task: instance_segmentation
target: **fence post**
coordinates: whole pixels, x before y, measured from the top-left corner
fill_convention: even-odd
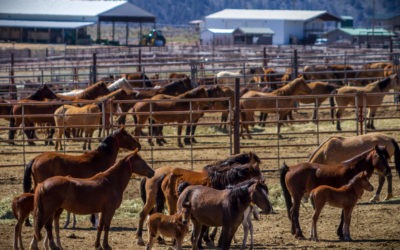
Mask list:
[[[195,83],[197,87],[198,86],[197,81],[197,65],[193,60],[190,64],[191,72],[191,78],[192,86],[196,86],[194,85]]]
[[[233,153],[235,154],[239,154],[240,152],[240,133],[239,135],[240,124],[240,79],[236,78],[235,81],[234,104],[235,102],[234,119],[234,127],[233,131],[234,141],[234,148]]]
[[[142,68],[141,63],[142,65],[142,53],[141,48],[139,48],[138,55],[138,62],[137,71],[140,72],[141,72]]]
[[[292,64],[292,80],[298,77],[298,60],[297,49],[294,49],[293,53]]]
[[[14,57],[14,53],[11,53],[10,56],[11,61],[10,64],[10,74],[9,72],[10,78],[10,95],[11,99],[17,100],[17,94],[16,90],[17,90],[15,85],[14,70],[14,64],[15,66]]]
[[[263,67],[266,68],[268,64],[267,58],[266,47],[264,47],[263,50]]]
[[[93,54],[92,70],[92,83],[96,83],[97,81],[97,55],[95,51]]]

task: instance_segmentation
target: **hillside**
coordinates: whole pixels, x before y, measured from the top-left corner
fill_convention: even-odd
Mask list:
[[[287,9],[310,10],[326,10],[338,16],[353,16],[355,27],[370,27],[374,14],[381,16],[390,13],[400,13],[400,6],[397,1],[389,0],[338,0],[334,1],[330,0],[283,0],[279,1],[267,0],[200,0],[196,1],[190,0],[129,0],[129,1],[153,14],[157,17],[157,23],[160,24],[186,25],[190,20],[201,19],[210,14],[226,8],[247,9]]]

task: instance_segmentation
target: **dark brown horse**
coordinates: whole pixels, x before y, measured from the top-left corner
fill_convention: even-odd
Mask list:
[[[164,210],[165,197],[164,192],[169,195],[168,206],[171,215],[176,211],[176,202],[178,198],[177,188],[181,182],[186,182],[194,185],[198,184],[211,186],[215,188],[222,189],[228,185],[237,183],[246,179],[253,177],[257,177],[262,178],[262,174],[259,168],[260,160],[255,153],[250,152],[230,156],[223,160],[217,161],[204,167],[202,171],[193,171],[180,168],[169,167],[169,166],[156,169],[154,177],[147,179],[142,179],[140,190],[142,200],[144,204],[143,208],[139,215],[139,224],[136,236],[138,245],[145,245],[142,236],[142,229],[145,218],[154,210],[160,212]]]
[[[201,185],[193,185],[186,188],[180,195],[177,203],[178,211],[182,211],[184,203],[189,203],[191,208],[191,220],[193,224],[193,249],[197,249],[201,247],[200,242],[200,236],[203,226],[222,226],[222,231],[218,243],[218,249],[230,249],[232,239],[238,227],[244,219],[244,211],[249,207],[250,203],[254,203],[266,213],[268,213],[273,209],[268,198],[268,188],[262,179],[254,178],[240,183],[231,188],[222,190],[218,190],[213,188]]]
[[[332,165],[326,165],[306,162],[297,164],[289,167],[285,164],[282,166],[280,180],[284,195],[287,208],[288,216],[292,224],[291,232],[298,238],[303,239],[304,237],[299,222],[299,216],[300,202],[303,196],[310,193],[310,191],[320,185],[327,185],[335,187],[339,187],[346,184],[359,172],[366,171],[369,178],[375,169],[381,175],[387,175],[391,172],[388,163],[389,155],[385,147],[379,146],[374,147],[340,164]],[[337,232],[342,239],[343,235],[342,227],[343,225],[343,216]]]
[[[364,191],[365,190],[369,191],[373,191],[373,187],[368,179],[368,175],[364,170],[351,179],[348,184],[342,186],[338,188],[333,187],[325,185],[321,185],[317,187],[310,192],[310,199],[313,206],[315,210],[312,219],[312,226],[310,239],[318,242],[317,227],[317,221],[320,214],[325,204],[328,203],[329,205],[343,209],[344,222],[343,225],[343,241],[351,241],[350,232],[350,224],[352,212],[357,202],[361,197]]]
[[[65,209],[71,212],[79,214],[86,214],[101,213],[95,244],[97,250],[100,246],[100,235],[104,229],[104,235],[102,245],[103,249],[111,249],[108,242],[108,236],[110,225],[116,209],[120,206],[123,198],[123,193],[128,184],[132,174],[136,174],[148,177],[152,177],[155,173],[140,156],[137,148],[133,153],[129,154],[104,172],[101,172],[90,178],[81,179],[68,176],[55,176],[47,179],[39,184],[35,190],[34,207],[34,237],[31,243],[30,249],[38,249],[37,242],[41,240],[41,229],[45,225],[51,248],[61,248],[59,237],[60,236],[56,234],[57,241],[60,245],[56,246],[52,233],[52,223],[54,214],[55,228],[56,232],[58,231],[59,214],[56,212],[61,209]]]

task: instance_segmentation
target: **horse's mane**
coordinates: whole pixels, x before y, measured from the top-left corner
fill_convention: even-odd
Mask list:
[[[198,96],[200,92],[201,91],[202,91],[206,94],[207,93],[205,88],[203,87],[199,87],[195,88],[185,92],[185,93],[178,95],[177,98],[193,98],[198,97]]]
[[[375,150],[375,148],[371,148],[371,149],[365,151],[347,160],[341,162],[342,165],[347,166],[351,168],[355,166],[358,162],[366,157],[371,151]]]
[[[229,196],[230,203],[233,204],[239,200],[241,202],[245,202],[244,198],[245,199],[249,199],[248,192],[249,194],[249,192],[248,188],[252,185],[256,183],[259,180],[256,178],[250,178],[252,179],[248,179],[235,185],[228,185],[226,188],[231,190],[231,192]]]
[[[117,130],[110,135],[104,138],[100,143],[97,149],[95,150],[106,154],[112,154],[113,152],[112,148],[113,144],[113,142],[115,139],[115,134],[116,134],[118,130]]]
[[[304,82],[304,78],[297,78],[292,81],[288,83],[280,88],[275,90],[276,91],[271,92],[271,93],[276,95],[281,96],[291,95],[294,91],[298,84]]]
[[[236,163],[239,164],[244,164],[249,163],[252,159],[255,163],[259,164],[261,162],[259,157],[254,153],[252,152],[248,152],[250,153],[243,153],[232,155],[223,160],[219,160],[215,162],[205,166],[203,169],[209,171],[220,171],[224,169],[226,167],[228,167]]]
[[[380,90],[380,91],[384,91],[390,86],[391,82],[391,78],[389,77],[388,77],[384,79],[380,81],[379,80],[377,84]]]
[[[53,91],[45,84],[33,93],[27,97],[25,98],[27,99],[40,101],[44,99],[42,98],[54,99],[58,98],[57,97]],[[44,91],[48,91],[49,93],[49,95],[43,96],[42,93]]]
[[[80,99],[93,99],[93,96],[91,96],[99,90],[97,89],[105,89],[103,90],[107,93],[111,93],[110,92],[107,87],[104,81],[100,81],[94,84],[95,85],[90,86],[87,88],[81,93],[77,96]]]

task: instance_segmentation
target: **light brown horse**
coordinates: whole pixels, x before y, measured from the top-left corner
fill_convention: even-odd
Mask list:
[[[373,191],[373,187],[368,179],[368,174],[364,171],[352,177],[349,183],[338,188],[333,187],[325,185],[321,185],[317,187],[310,192],[310,199],[315,211],[312,217],[311,240],[318,241],[317,228],[317,222],[320,214],[325,204],[328,203],[329,205],[343,209],[343,240],[346,241],[351,241],[350,232],[350,226],[351,216],[354,208],[357,202],[361,197],[364,191],[365,190],[369,191]]]
[[[146,102],[144,101],[136,103],[133,108],[137,118],[137,122],[134,135],[139,136],[142,134],[141,129],[150,117],[157,122],[161,124],[175,122],[179,123],[177,133],[178,135],[177,140],[179,148],[184,146],[181,141],[182,123],[187,122],[194,123],[202,116],[202,111],[209,106],[209,102],[201,101],[200,98],[205,98],[209,96],[205,87],[199,87],[174,97],[165,98],[167,97],[164,95],[159,95],[155,96],[150,100],[157,100],[154,102]],[[151,138],[147,139],[151,145],[153,144]],[[198,99],[200,100],[189,101],[186,99]]]
[[[278,113],[278,120],[280,121],[278,124],[278,133],[280,133],[281,122],[286,118],[288,113],[293,109],[296,99],[290,97],[298,95],[306,95],[311,93],[311,90],[305,81],[303,77],[299,77],[286,85],[270,93],[265,93],[257,91],[249,91],[242,96],[240,102],[242,123],[241,132],[244,138],[243,129],[245,129],[249,138],[251,138],[249,127],[250,122],[254,121],[254,112],[258,110],[267,113]],[[280,98],[285,96],[290,98]]]
[[[283,191],[289,219],[292,223],[291,232],[297,238],[304,239],[299,220],[299,215],[300,203],[303,196],[319,185],[327,185],[335,187],[339,187],[346,184],[357,174],[366,170],[369,178],[375,170],[383,175],[387,175],[391,172],[388,164],[389,154],[384,146],[376,146],[364,152],[339,164],[327,165],[306,162],[297,164],[289,167],[285,163],[281,169],[280,180]],[[343,223],[343,216],[337,232],[339,237],[343,237],[343,233],[342,229]]]
[[[355,77],[357,78],[354,82],[354,84],[360,86],[364,86],[381,78],[390,76],[385,69],[387,67],[393,64],[390,62],[374,62],[372,63],[368,63],[363,65],[361,69],[356,71],[356,73]]]
[[[14,232],[14,242],[13,244],[14,250],[20,249],[18,248],[24,249],[22,239],[22,226],[24,221],[28,218],[29,214],[33,211],[34,203],[34,194],[30,193],[24,193],[15,197],[14,198],[12,202],[12,211],[14,216],[17,220],[17,224],[15,225]]]
[[[108,235],[111,221],[114,215],[115,211],[121,204],[123,197],[123,193],[130,180],[132,174],[136,174],[148,177],[152,177],[155,173],[140,156],[137,148],[134,152],[126,156],[104,172],[101,172],[90,178],[83,179],[66,176],[55,176],[47,179],[43,182],[39,183],[35,191],[34,205],[34,237],[31,243],[31,249],[38,249],[37,242],[41,240],[40,230],[45,226],[49,240],[51,249],[57,247],[61,248],[61,245],[56,246],[52,233],[52,227],[53,215],[55,214],[54,220],[57,228],[59,216],[56,212],[61,209],[65,209],[76,214],[86,214],[101,213],[95,244],[97,250],[100,246],[100,235],[104,229],[104,236],[102,245],[103,249],[111,249],[108,242]],[[58,244],[60,242],[59,235],[56,235]]]
[[[104,81],[100,81],[90,86],[89,86],[81,91],[77,92],[76,93],[71,95],[66,93],[64,94],[62,93],[56,94],[58,98],[63,100],[70,101],[89,100],[93,100],[101,96],[109,94],[111,92],[107,87],[107,83]]]
[[[202,226],[222,226],[222,231],[218,243],[218,249],[230,249],[232,239],[238,227],[244,219],[244,211],[249,207],[250,203],[254,203],[266,213],[268,213],[273,209],[268,197],[268,188],[262,179],[254,178],[248,180],[241,182],[229,189],[219,190],[209,187],[201,185],[192,185],[187,187],[180,195],[177,204],[179,212],[183,209],[183,204],[189,201],[191,208],[191,220],[193,224],[193,238],[192,249],[196,249],[201,248],[201,242],[200,237]]]
[[[374,82],[367,85],[363,87],[351,86],[344,86],[334,91],[337,95],[333,97],[330,97],[330,103],[332,108],[331,115],[332,120],[333,119],[333,115],[335,101],[338,107],[336,113],[336,118],[337,120],[336,127],[339,132],[341,129],[341,124],[340,119],[347,105],[352,105],[361,108],[363,108],[365,104],[368,109],[366,127],[370,129],[375,129],[374,122],[374,117],[377,109],[381,105],[385,95],[385,93],[392,89],[399,90],[398,78],[397,73],[391,76]],[[378,95],[366,95],[374,93],[382,93]]]
[[[256,176],[262,179],[262,174],[259,168],[260,160],[255,153],[250,152],[230,156],[223,160],[219,160],[204,167],[202,171],[194,171],[171,167],[163,167],[156,169],[155,174],[152,178],[142,179],[140,187],[141,198],[144,204],[142,210],[139,214],[139,223],[136,235],[138,245],[145,245],[142,236],[143,224],[146,216],[154,210],[160,212],[164,210],[165,197],[164,193],[168,194],[168,206],[170,214],[176,213],[176,202],[178,198],[177,188],[182,181],[186,182],[190,184],[194,184],[209,185],[215,188],[222,189],[229,184],[233,184],[239,181]]]
[[[184,203],[182,206],[182,210],[178,212],[173,215],[166,215],[162,213],[154,213],[150,215],[147,222],[148,234],[149,237],[147,247],[146,245],[146,250],[151,250],[154,243],[154,239],[160,235],[171,238],[175,241],[175,250],[181,250],[183,242],[185,235],[189,232],[190,210],[191,210],[190,203]]]
[[[132,73],[122,74],[122,78],[123,77],[129,82],[132,87],[137,88],[152,88],[153,86],[152,82],[144,72],[135,72],[137,73]]]
[[[110,114],[115,113],[116,109],[115,105],[112,104],[111,100],[106,100],[103,102],[87,104],[81,107],[70,105],[64,105],[58,108],[54,112],[54,119],[57,132],[56,134],[57,140],[56,138],[55,150],[62,149],[62,144],[61,139],[64,134],[66,129],[77,129],[81,130],[85,133],[85,137],[83,146],[83,150],[86,150],[86,146],[91,151],[91,139],[95,130],[99,128],[103,117],[103,108],[104,110],[104,120],[105,122],[104,127],[108,128],[110,124]]]
[[[399,146],[395,139],[383,133],[375,132],[362,135],[345,137],[341,136],[334,136],[330,137],[319,145],[314,151],[309,158],[309,162],[314,163],[333,165],[331,164],[338,164],[341,162],[351,158],[362,152],[371,148],[376,145],[384,145],[390,157],[394,157],[395,166],[400,177],[400,151]],[[379,197],[381,191],[385,180],[385,176],[379,176],[379,184],[375,196],[370,200],[376,202],[380,200]],[[386,176],[388,183],[388,189],[385,201],[393,197],[392,190],[392,175],[391,172]]]

